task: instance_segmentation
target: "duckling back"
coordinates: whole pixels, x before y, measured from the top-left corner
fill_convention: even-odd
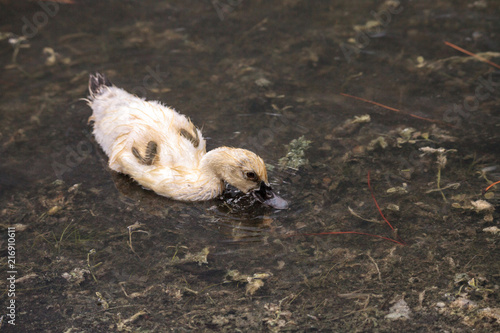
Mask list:
[[[156,168],[162,167],[164,172],[173,174],[175,170],[198,168],[202,156],[206,153],[205,142],[200,131],[192,124],[188,118],[172,109],[156,101],[145,101],[111,84],[109,80],[99,73],[90,76],[89,87],[90,94],[88,101],[93,113],[90,119],[94,121],[94,134],[97,141],[108,156],[110,168],[116,171],[128,174],[135,178],[137,173],[149,172]]]

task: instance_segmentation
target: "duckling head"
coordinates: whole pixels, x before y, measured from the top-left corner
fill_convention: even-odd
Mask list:
[[[214,155],[212,166],[216,174],[222,179],[231,185],[235,187],[244,193],[251,193],[256,199],[264,204],[277,209],[284,209],[288,208],[288,202],[274,193],[268,182],[266,166],[263,160],[256,154],[246,149],[222,147],[211,151],[206,155]]]

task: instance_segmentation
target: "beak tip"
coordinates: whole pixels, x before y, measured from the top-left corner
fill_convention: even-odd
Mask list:
[[[263,182],[262,182],[259,190],[254,191],[253,194],[256,199],[262,203],[273,208],[282,210],[288,208],[289,206],[288,202],[284,199],[275,194],[269,186]]]
[[[288,208],[289,206],[288,202],[284,199],[276,195],[274,197],[263,202],[265,204],[276,209],[278,209],[283,210]]]

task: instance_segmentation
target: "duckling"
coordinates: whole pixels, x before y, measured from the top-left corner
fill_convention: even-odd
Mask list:
[[[128,175],[145,188],[152,190],[158,194],[172,199],[184,201],[200,201],[213,199],[222,194],[225,188],[225,181],[245,193],[251,193],[259,202],[277,209],[287,209],[288,202],[275,194],[269,184],[266,167],[262,159],[254,153],[246,149],[222,147],[206,152],[206,142],[200,130],[185,116],[157,101],[147,101],[131,94],[113,85],[103,74],[90,75],[89,84],[89,95],[87,101],[93,112],[88,122],[93,121],[93,133],[97,141],[109,158],[109,167],[114,171]]]

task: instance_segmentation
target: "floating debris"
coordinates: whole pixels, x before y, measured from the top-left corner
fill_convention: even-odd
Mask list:
[[[371,121],[371,118],[369,114],[364,114],[366,115],[356,116],[355,115],[354,119],[347,121],[346,124],[366,123],[367,123]]]
[[[45,57],[45,65],[49,67],[53,66],[59,63],[63,64],[68,65],[71,63],[71,59],[68,57],[64,57],[60,55],[62,54],[56,53],[54,49],[49,47],[45,47],[42,52]]]
[[[383,136],[379,136],[378,138],[371,140],[366,149],[369,151],[373,151],[374,150],[379,146],[383,149],[387,148],[388,146],[388,144]]]
[[[405,143],[414,144],[417,142],[417,138],[421,137],[422,139],[427,140],[429,137],[429,133],[424,133],[418,132],[416,129],[409,127],[403,129],[398,132],[399,136],[401,136],[396,139],[396,143],[397,147],[401,148],[401,145]]]
[[[148,312],[144,310],[141,310],[130,317],[124,320],[121,319],[121,316],[119,316],[119,321],[116,325],[117,330],[120,331],[131,331],[133,330],[128,327],[125,325],[131,324],[138,320],[141,317],[148,314]]]
[[[73,283],[76,285],[80,285],[85,279],[85,274],[90,274],[90,271],[86,269],[76,268],[74,268],[70,273],[66,272],[62,274],[62,277],[68,281]]]
[[[95,293],[98,299],[98,303],[101,305],[104,310],[108,310],[109,308],[109,303],[108,303],[100,292],[97,292]]]
[[[477,213],[482,212],[486,214],[490,213],[494,211],[494,206],[488,202],[484,200],[475,200],[477,201],[468,200],[466,195],[462,193],[462,195],[453,196],[452,199],[458,201],[463,201],[463,205],[458,202],[454,202],[452,205],[453,208],[455,208],[467,210],[475,210]]]
[[[255,294],[255,292],[263,286],[264,286],[264,282],[260,279],[253,279],[252,281],[248,282],[246,289],[246,293],[247,295],[251,295]]]
[[[450,152],[457,152],[457,150],[455,149],[451,149],[447,150],[444,148],[435,148],[427,147],[423,147],[418,149],[423,152],[422,156],[430,153],[433,154],[444,155]]]
[[[206,247],[203,249],[198,253],[190,254],[192,253],[187,253],[184,258],[178,261],[183,262],[197,262],[200,266],[203,264],[208,264],[208,262],[207,257],[210,252],[209,247]]]
[[[369,114],[364,114],[366,115],[356,116],[351,119],[347,119],[344,123],[343,125],[336,127],[333,131],[333,135],[328,135],[327,138],[329,139],[333,139],[333,136],[346,136],[351,134],[357,130],[362,126],[362,124],[368,123],[372,120]]]
[[[393,187],[386,190],[386,193],[391,194],[397,193],[398,194],[407,194],[408,192],[408,188],[407,183],[403,183],[402,186]]]

